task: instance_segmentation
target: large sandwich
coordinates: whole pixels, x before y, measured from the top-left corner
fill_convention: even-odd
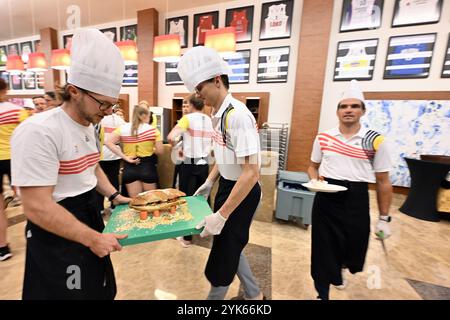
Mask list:
[[[139,194],[131,200],[129,206],[134,209],[139,211],[156,212],[167,210],[171,210],[173,212],[180,205],[186,203],[185,199],[179,198],[187,195],[177,189],[169,188],[167,189],[158,189],[145,192]]]

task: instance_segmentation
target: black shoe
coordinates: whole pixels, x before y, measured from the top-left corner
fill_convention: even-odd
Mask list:
[[[10,251],[9,247],[7,246],[0,248],[0,261],[3,261],[8,259],[12,257],[12,253]]]

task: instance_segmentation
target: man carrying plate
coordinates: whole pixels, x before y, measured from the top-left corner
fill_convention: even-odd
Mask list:
[[[317,192],[313,205],[312,220],[312,240],[311,273],[319,299],[328,300],[330,283],[339,289],[343,289],[345,284],[342,274],[342,268],[348,268],[351,273],[362,272],[369,242],[370,225],[368,183],[376,183],[377,202],[380,214],[376,229],[377,236],[383,240],[391,235],[389,223],[392,218],[388,215],[392,196],[392,188],[389,178],[389,171],[391,167],[391,160],[388,146],[383,136],[376,132],[362,127],[359,120],[365,113],[364,97],[356,80],[352,80],[349,89],[344,91],[337,107],[338,127],[318,134],[314,141],[310,164],[308,171],[312,183],[319,189],[321,184],[318,180],[324,180],[328,182],[327,191],[334,185],[344,186],[348,190],[334,193]]]

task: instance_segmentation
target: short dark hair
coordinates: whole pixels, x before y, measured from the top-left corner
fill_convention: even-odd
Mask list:
[[[7,90],[8,88],[8,83],[2,78],[0,78],[0,91]]]
[[[49,96],[54,100],[56,100],[56,96],[55,93],[56,92],[50,91],[44,93]]]
[[[202,111],[204,107],[204,103],[203,100],[197,98],[196,95],[197,94],[191,94],[188,98],[188,103],[192,105],[196,110],[201,111]]]
[[[36,96],[32,97],[32,100],[39,98],[45,99],[44,96],[40,95],[41,96]]]
[[[362,110],[363,110],[367,109],[365,107],[365,103],[364,102],[360,100],[361,106],[362,106]],[[341,102],[339,102],[337,106],[337,110],[338,109],[340,108]]]
[[[60,99],[60,100],[65,101],[70,101],[71,99],[71,98],[70,94],[68,90],[68,85],[70,84],[66,84],[63,86],[57,86],[56,89],[56,93]]]
[[[229,85],[230,87],[228,75],[220,75],[222,82],[224,86],[228,91],[229,89]],[[214,76],[213,78],[211,78],[205,81],[206,82],[212,82],[216,79],[215,78]]]

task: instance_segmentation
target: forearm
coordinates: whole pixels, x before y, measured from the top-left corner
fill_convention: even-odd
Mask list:
[[[115,154],[123,159],[125,159],[126,156],[122,151],[120,147],[120,146],[110,142],[106,142],[105,145],[106,146]]]
[[[241,174],[233,188],[229,196],[226,201],[219,210],[223,217],[228,218],[231,214],[247,196],[254,186],[258,181],[259,177],[259,172],[254,170],[246,170]]]
[[[307,172],[309,177],[311,180],[315,179],[317,180],[319,178],[318,165],[311,164],[308,168]]]
[[[215,182],[219,176],[219,172],[217,164],[215,165],[214,165],[209,174],[207,180],[209,180],[213,182]]]
[[[378,207],[380,214],[387,215],[389,214],[389,210],[391,205],[392,197],[392,186],[390,182],[388,181],[384,181],[382,182],[377,182],[376,185],[377,197],[377,201]]]
[[[113,185],[110,182],[106,175],[101,168],[98,164],[95,170],[95,174],[97,178],[97,183],[96,190],[101,194],[107,197],[111,196],[113,194],[117,191]]]

